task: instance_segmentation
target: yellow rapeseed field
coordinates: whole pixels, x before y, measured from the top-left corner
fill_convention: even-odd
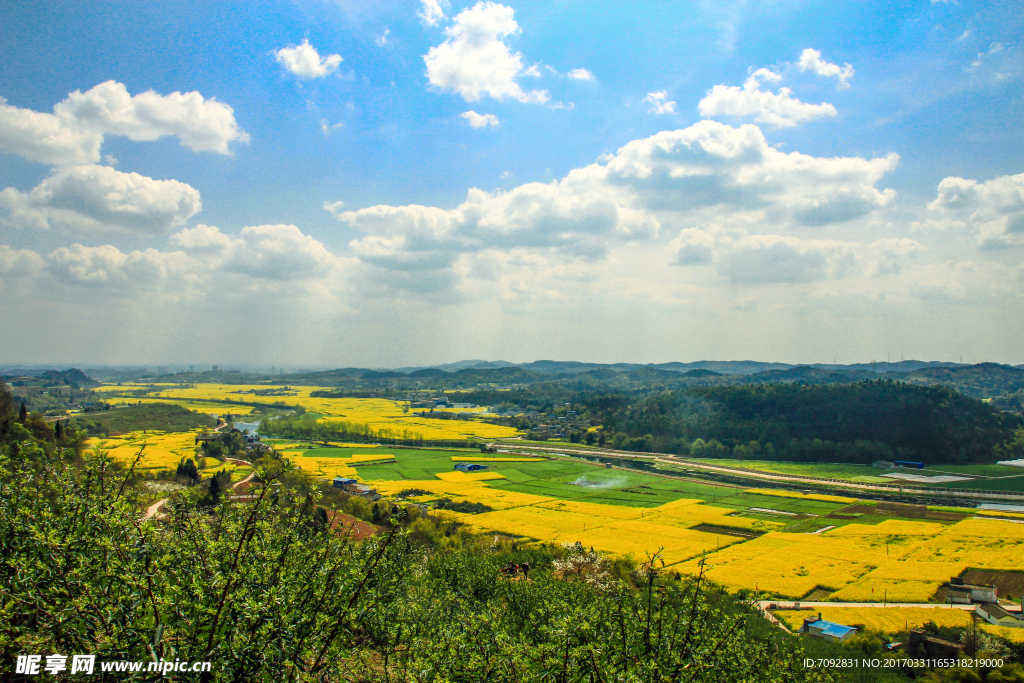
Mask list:
[[[908,629],[918,628],[931,621],[941,627],[966,627],[972,624],[971,611],[961,609],[916,607],[862,608],[825,606],[810,611],[804,610],[780,610],[773,613],[793,630],[799,629],[805,617],[816,616],[819,611],[823,619],[846,625],[862,627],[870,630],[892,635],[899,634],[906,634]]]
[[[285,456],[305,473],[317,477],[330,479],[339,476],[354,478],[358,479],[356,470],[347,459],[337,458],[308,457],[302,454],[293,455],[289,453]]]
[[[133,432],[122,436],[102,439],[91,439],[86,443],[87,447],[98,447],[107,451],[111,457],[123,462],[130,463],[134,461],[141,447],[145,444],[143,458],[136,467],[140,469],[175,469],[183,458],[193,457],[195,452],[195,436],[201,429],[188,432],[176,432],[168,433],[151,431],[147,433]]]
[[[709,558],[708,576],[716,582],[733,589],[746,588],[760,590],[762,594],[788,598],[801,598],[817,588],[835,591],[855,581],[884,561],[886,550],[873,545],[864,538],[853,536],[831,538],[826,536],[772,532],[753,540],[725,549]],[[681,568],[691,573],[696,573],[696,564],[690,561]],[[905,547],[889,551],[894,554],[908,552]]]
[[[769,489],[758,489],[748,489],[746,493],[792,498],[797,498],[811,500],[816,500],[830,502],[847,503],[849,504],[856,503],[858,499],[846,497],[821,494],[805,494],[783,490]]]
[[[516,436],[518,432],[513,428],[472,420],[442,420],[415,416],[412,410],[404,410],[401,403],[385,399],[361,398],[323,398],[311,396],[312,392],[331,389],[323,387],[292,387],[288,391],[294,395],[282,396],[261,396],[247,392],[270,388],[264,385],[243,385],[199,384],[189,388],[183,388],[176,385],[160,385],[159,391],[144,399],[123,399],[127,402],[147,402],[159,401],[173,403],[204,412],[242,414],[250,414],[252,407],[212,403],[211,398],[220,401],[243,401],[247,403],[299,405],[308,412],[322,414],[325,420],[354,422],[368,425],[376,431],[389,430],[396,436],[401,437],[403,432],[420,435],[427,440],[460,440],[473,437],[488,439]],[[138,389],[144,385],[126,385],[118,387],[104,387],[107,391]]]
[[[350,463],[361,463],[372,462],[391,461],[395,460],[395,456],[392,454],[354,454],[345,460]]]

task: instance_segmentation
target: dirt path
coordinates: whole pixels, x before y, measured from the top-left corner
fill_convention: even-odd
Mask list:
[[[143,519],[149,519],[154,517],[159,514],[159,510],[163,505],[169,501],[169,498],[165,498],[158,501],[152,505],[148,507],[144,516]]]

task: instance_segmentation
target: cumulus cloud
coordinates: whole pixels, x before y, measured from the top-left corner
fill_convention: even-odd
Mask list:
[[[576,80],[592,81],[595,80],[594,74],[585,68],[576,68],[571,70],[566,74],[568,78]]]
[[[249,226],[242,229],[237,237],[230,237],[213,226],[199,225],[194,228],[184,229],[171,236],[171,243],[191,255],[207,259],[209,265],[224,271],[245,274],[256,278],[281,281],[290,280],[304,280],[321,276],[336,265],[337,259],[323,244],[292,225],[271,225]]]
[[[676,251],[674,263],[681,266],[711,266],[720,275],[737,285],[800,284],[855,275],[870,277],[899,273],[904,258],[925,250],[921,243],[905,239],[886,239],[867,244],[838,240],[803,239],[794,236],[751,234],[741,230],[729,230],[713,227],[708,229],[684,229],[672,243]]]
[[[172,235],[170,239],[171,243],[186,252],[195,255],[209,254],[214,255],[221,255],[231,250],[233,245],[231,238],[222,232],[217,227],[199,224],[195,227],[184,229]]]
[[[820,158],[779,151],[768,144],[759,128],[750,124],[736,128],[708,120],[687,128],[633,141],[599,162],[573,171],[554,183],[528,183],[504,193],[470,189],[464,202],[452,209],[417,205],[397,206],[380,205],[346,212],[325,204],[325,209],[365,234],[349,245],[359,260],[388,271],[431,272],[451,270],[461,255],[515,249],[550,252],[564,259],[594,262],[605,258],[613,247],[657,238],[665,221],[712,221],[742,232],[752,227],[780,232],[821,228],[863,217],[890,204],[896,193],[874,186],[899,161],[896,155],[876,159],[848,158]],[[718,237],[706,236],[676,245],[678,264],[714,264],[735,281],[757,277],[766,282],[809,281],[837,271],[839,263],[828,242],[781,236],[749,236],[725,258]]]
[[[123,84],[108,80],[83,93],[77,90],[55,106],[53,114],[13,107],[0,97],[0,149],[34,161],[54,165],[94,163],[100,160],[100,149],[105,135],[120,135],[135,141],[151,141],[168,136],[177,136],[183,145],[195,151],[211,151],[229,155],[231,142],[246,143],[250,137],[238,127],[231,107],[212,98],[206,99],[196,92],[160,95],[151,90],[131,97]]]
[[[418,15],[425,26],[438,26],[446,17],[444,9],[448,4],[446,0],[422,0],[422,7]]]
[[[135,173],[123,173],[107,166],[79,165],[59,167],[27,194],[10,187],[0,191],[0,207],[8,211],[7,225],[40,229],[57,227],[74,232],[93,234],[116,233],[139,235],[164,234],[179,226],[201,210],[200,192],[186,184],[175,180],[157,180]]]
[[[721,207],[730,215],[745,214],[758,223],[783,227],[818,227],[854,220],[891,203],[896,196],[893,190],[879,190],[874,186],[885,174],[896,167],[899,157],[895,154],[873,159],[856,157],[820,158],[795,152],[785,153],[769,145],[760,128],[749,123],[736,128],[713,121],[702,121],[686,129],[662,132],[647,138],[630,142],[606,162],[607,182],[631,188],[636,196],[635,202],[648,208],[693,212],[709,207]]]
[[[984,248],[1003,248],[1024,246],[1024,174],[998,177],[985,182],[955,177],[948,177],[939,182],[936,199],[929,205],[929,209],[940,217],[938,225],[946,227],[954,220],[953,227],[966,226],[974,230],[979,244]],[[929,221],[933,228],[937,222]]]
[[[172,277],[190,279],[192,269],[187,256],[180,252],[163,253],[153,249],[123,253],[117,247],[110,245],[88,247],[74,243],[70,248],[60,247],[47,256],[45,269],[60,282],[77,287],[134,289],[152,287]]]
[[[15,249],[5,245],[0,245],[0,291],[4,291],[8,283],[15,282],[24,282],[44,267],[44,260],[37,254],[31,250]]]
[[[292,73],[301,78],[313,79],[325,77],[336,71],[343,60],[339,54],[326,55],[322,57],[310,43],[305,38],[299,46],[282,48],[274,53],[276,60]]]
[[[392,42],[390,37],[391,33],[390,29],[387,27],[385,27],[384,31],[379,37],[375,39],[375,43],[380,47],[385,47]]]
[[[442,44],[431,48],[424,58],[429,84],[445,91],[457,93],[467,102],[476,102],[486,95],[500,101],[509,98],[524,102],[546,103],[550,98],[546,90],[534,90],[526,93],[514,79],[524,72],[522,56],[509,48],[504,39],[518,33],[520,29],[513,17],[514,9],[497,3],[481,1],[457,15],[452,26],[445,29],[446,39]]]
[[[494,114],[479,114],[471,110],[461,114],[460,117],[466,120],[472,128],[481,128],[489,126],[498,126],[500,122]]]
[[[778,128],[792,127],[803,122],[827,116],[834,116],[838,113],[831,103],[810,104],[793,97],[790,89],[782,86],[777,93],[761,90],[762,80],[776,82],[781,79],[781,75],[768,69],[759,69],[750,76],[742,87],[721,85],[715,85],[697,105],[702,117],[709,118],[723,116],[738,117],[755,116],[755,121],[766,123]]]
[[[653,104],[653,106],[648,113],[654,113],[658,115],[675,113],[676,109],[676,102],[667,100],[668,96],[667,91],[652,92],[647,94],[643,101]]]
[[[849,87],[848,80],[854,76],[855,72],[854,68],[847,62],[842,68],[836,64],[830,63],[821,58],[821,52],[807,47],[801,54],[798,65],[801,71],[809,72],[826,77],[835,77],[838,81],[837,87],[844,89]]]
[[[262,225],[245,227],[241,230],[234,253],[225,266],[229,270],[258,277],[279,280],[296,280],[314,277],[324,274],[330,267],[334,259],[322,243],[303,233],[295,225]]]

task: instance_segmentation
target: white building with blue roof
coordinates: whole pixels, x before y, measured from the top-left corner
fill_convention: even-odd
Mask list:
[[[857,628],[823,620],[820,611],[816,617],[809,617],[804,619],[799,633],[805,634],[825,640],[833,642],[844,642],[858,630]]]

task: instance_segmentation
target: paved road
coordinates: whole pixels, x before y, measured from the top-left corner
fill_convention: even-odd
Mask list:
[[[766,609],[773,604],[777,610],[794,609],[798,604],[800,608],[817,608],[840,607],[867,608],[878,608],[882,609],[895,608],[926,608],[957,609],[967,611],[974,611],[976,604],[953,604],[921,603],[880,603],[874,602],[868,603],[846,602],[791,601],[763,600],[758,602],[758,606],[762,609]]]

